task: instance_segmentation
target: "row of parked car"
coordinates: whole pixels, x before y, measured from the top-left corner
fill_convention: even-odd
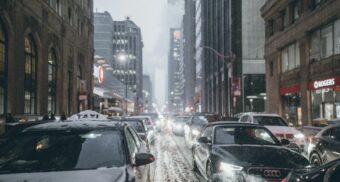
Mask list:
[[[84,111],[73,116],[64,121],[43,121],[32,124],[22,123],[17,125],[19,129],[14,130],[4,137],[0,145],[0,181],[13,182],[25,181],[30,182],[44,181],[53,182],[78,181],[85,182],[130,182],[141,181],[145,182],[150,181],[150,168],[149,164],[155,161],[155,157],[150,153],[149,146],[153,144],[154,140],[154,134],[157,130],[157,116],[153,115],[148,115],[119,118],[117,117],[109,118],[93,111]]]
[[[193,169],[208,180],[217,181],[305,181],[336,181],[340,179],[340,163],[339,156],[335,156],[338,152],[331,153],[331,151],[324,150],[324,153],[318,153],[323,150],[317,149],[319,146],[325,148],[324,144],[318,145],[317,141],[326,141],[319,136],[325,136],[331,139],[335,140],[337,135],[333,133],[340,133],[330,127],[321,132],[314,139],[312,145],[308,145],[308,154],[307,158],[302,155],[308,142],[303,133],[295,128],[291,127],[279,116],[275,114],[257,113],[245,113],[236,118],[221,118],[217,115],[204,113],[190,115],[178,115],[173,118],[172,127],[173,133],[184,137],[189,149],[191,150],[193,158]],[[339,143],[334,143],[327,146],[340,147]]]

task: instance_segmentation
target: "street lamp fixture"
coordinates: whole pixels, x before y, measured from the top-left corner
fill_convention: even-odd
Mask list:
[[[118,60],[122,61],[126,61],[127,59],[127,55],[122,53],[118,55]]]

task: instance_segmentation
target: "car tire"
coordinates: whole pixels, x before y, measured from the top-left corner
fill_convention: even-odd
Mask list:
[[[310,161],[312,165],[317,166],[321,166],[322,165],[322,161],[318,154],[316,152],[312,153],[312,154],[310,158]]]

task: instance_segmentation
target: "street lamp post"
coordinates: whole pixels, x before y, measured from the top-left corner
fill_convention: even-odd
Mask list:
[[[125,91],[125,106],[126,116],[128,113],[128,86],[127,79],[128,81],[127,77],[128,71],[126,70],[124,71],[124,75]],[[127,55],[126,57],[125,53],[120,53],[118,56],[118,60],[124,62],[125,62],[126,66],[127,64],[127,60],[128,62]]]
[[[227,56],[220,53],[218,51],[211,47],[207,46],[201,45],[202,48],[207,49],[211,51],[217,55],[217,56],[222,58],[228,69],[228,88],[228,115],[231,116],[232,116],[234,112],[231,108],[234,104],[233,102],[234,102],[232,95],[233,95],[232,92],[231,86],[232,86],[233,75],[232,70],[233,72],[233,64],[235,57],[235,56],[232,52],[231,55]]]

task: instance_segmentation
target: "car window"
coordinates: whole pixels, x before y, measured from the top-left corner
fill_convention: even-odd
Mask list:
[[[330,138],[338,142],[340,142],[340,127],[336,127],[338,128],[334,128],[332,129],[330,134]]]
[[[208,115],[204,116],[194,116],[193,121],[193,125],[198,125],[202,126],[211,122],[213,122],[217,120],[218,119],[217,116],[213,115]]]
[[[138,152],[138,148],[134,138],[130,131],[126,129],[125,132],[127,142],[130,155],[130,156],[134,156],[134,154]]]
[[[127,129],[130,131],[134,138],[136,144],[138,148],[139,149],[141,145],[141,143],[140,138],[139,138],[137,133],[136,133],[134,129],[130,128]]]
[[[116,130],[101,130],[83,131],[50,131],[42,132],[38,131],[30,132],[26,132],[16,137],[12,137],[0,146],[0,171],[10,171],[14,173],[19,172],[33,172],[56,171],[81,170],[86,169],[96,169],[102,167],[119,167],[125,165],[125,154],[122,145],[122,139],[121,132]]]
[[[330,137],[330,132],[331,134],[332,129],[329,129],[325,130],[322,134],[323,137]]]
[[[278,142],[268,130],[264,128],[251,127],[247,126],[248,127],[216,127],[215,132],[215,138],[214,140],[215,144],[244,144],[263,145],[279,145],[279,143]]]
[[[126,121],[128,122],[124,122],[128,125],[133,128],[139,133],[144,133],[146,131],[144,126],[142,122],[138,121]]]
[[[213,127],[209,126],[211,127],[207,127],[203,132],[201,136],[202,137],[207,137],[211,139],[213,131]]]
[[[175,116],[175,122],[184,123],[188,122],[190,119],[190,117],[181,116],[177,116],[176,118]]]
[[[241,122],[247,122],[249,117],[250,116],[246,115],[241,118]]]
[[[254,116],[254,122],[260,124],[260,125],[269,126],[288,126],[286,122],[281,118],[280,117],[264,116]]]

